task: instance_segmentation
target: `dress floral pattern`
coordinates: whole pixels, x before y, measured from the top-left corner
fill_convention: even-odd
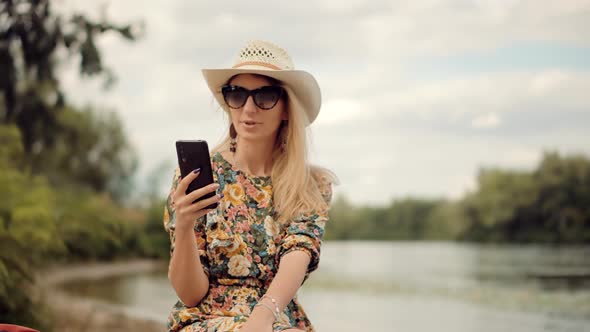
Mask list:
[[[271,178],[250,176],[235,168],[218,152],[212,156],[212,167],[215,181],[220,185],[216,192],[225,194],[217,209],[202,217],[195,224],[194,231],[201,262],[210,284],[208,294],[194,307],[187,307],[179,300],[173,308],[168,319],[168,327],[170,331],[198,332],[213,331],[236,331],[245,323],[258,300],[265,292],[277,272],[280,259],[283,255],[295,250],[302,250],[309,254],[311,259],[304,280],[318,267],[320,250],[325,224],[328,219],[327,209],[299,215],[284,228],[275,220],[276,214],[274,210]],[[296,328],[308,331],[314,331],[313,327],[295,296],[280,315],[280,319],[273,324],[273,331],[280,331],[290,328]],[[171,204],[171,196],[176,189],[180,174],[177,168],[164,213],[164,226],[170,235],[172,256],[174,250],[175,226],[174,210]],[[329,205],[332,195],[332,185],[325,179],[321,179],[319,183],[323,198]]]

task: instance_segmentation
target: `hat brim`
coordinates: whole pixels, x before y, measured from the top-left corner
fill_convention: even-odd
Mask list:
[[[321,105],[321,93],[319,85],[316,80],[310,73],[300,70],[275,70],[258,68],[247,68],[243,67],[238,69],[202,69],[202,73],[206,81],[209,88],[218,102],[222,107],[225,103],[221,91],[221,86],[227,83],[230,78],[239,74],[256,74],[271,77],[282,82],[286,89],[289,97],[290,105],[294,111],[301,111],[306,115],[307,125],[311,124],[318,116]]]

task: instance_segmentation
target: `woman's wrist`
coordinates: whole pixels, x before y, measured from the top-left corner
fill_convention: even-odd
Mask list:
[[[253,310],[251,316],[251,318],[260,319],[271,324],[275,321],[275,316],[272,311],[265,307],[261,305],[256,305]]]
[[[176,227],[175,230],[176,237],[182,236],[187,237],[191,236],[194,237],[194,226],[189,225],[187,226]]]

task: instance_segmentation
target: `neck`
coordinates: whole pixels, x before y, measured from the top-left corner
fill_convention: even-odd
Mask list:
[[[237,144],[236,151],[234,155],[234,163],[236,167],[250,175],[257,176],[271,176],[273,163],[272,156],[274,141],[269,140],[257,141],[250,141],[242,139],[238,139]]]

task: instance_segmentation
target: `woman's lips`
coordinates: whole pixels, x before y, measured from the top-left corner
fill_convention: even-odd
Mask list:
[[[251,121],[243,121],[241,122],[244,127],[248,128],[252,128],[260,124],[259,122]]]

